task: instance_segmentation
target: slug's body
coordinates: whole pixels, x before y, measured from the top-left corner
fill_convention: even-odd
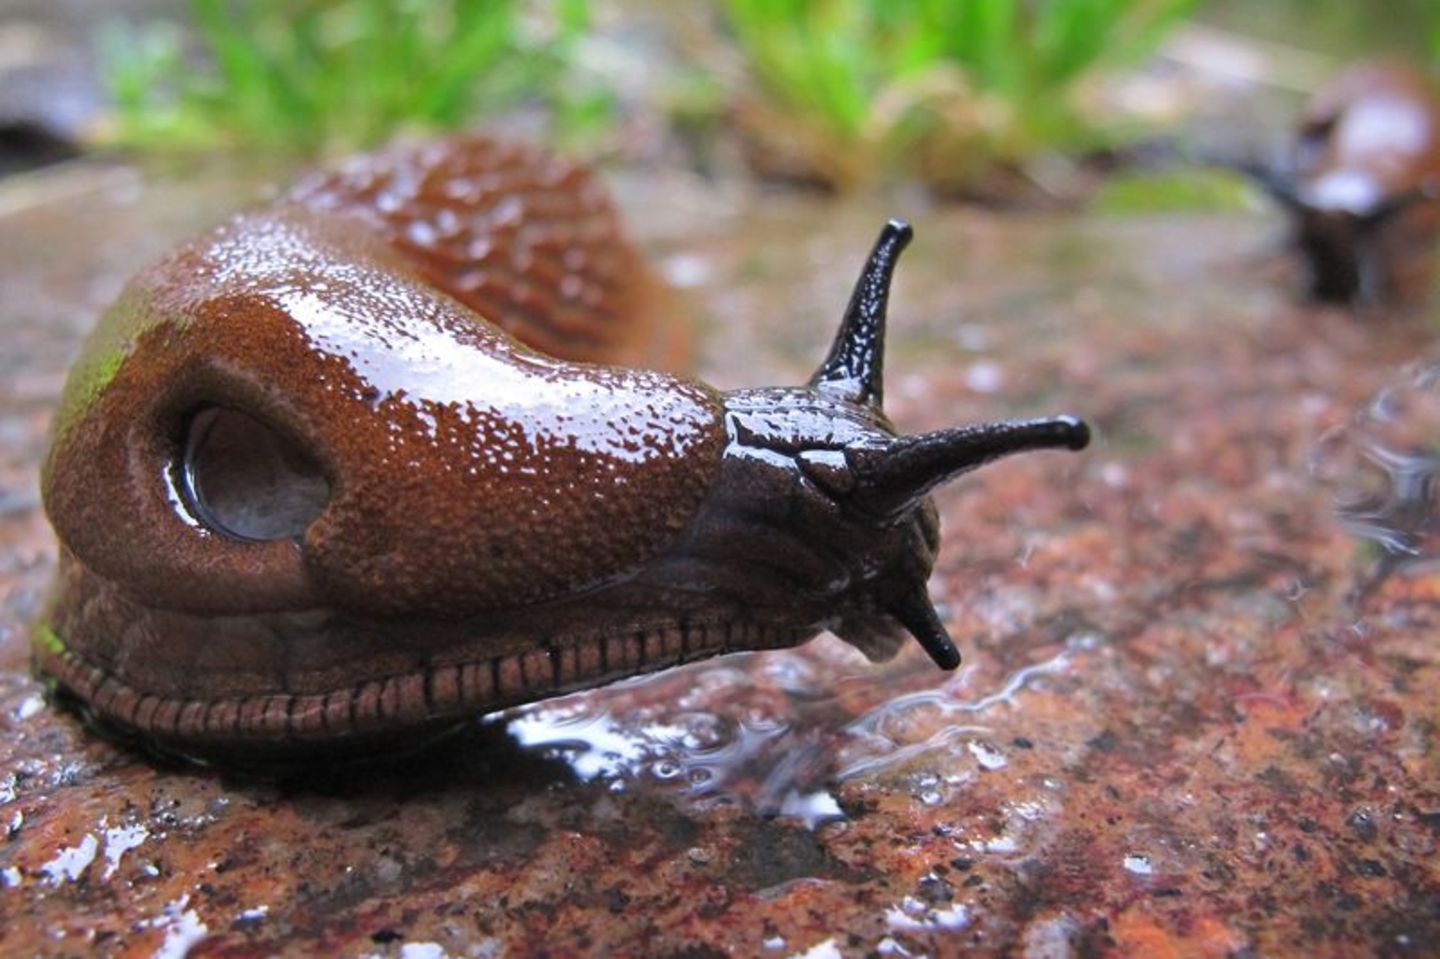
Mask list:
[[[880,411],[884,313],[890,275],[909,229],[893,223],[882,235],[828,359],[807,387],[722,392],[672,375],[574,361],[637,359],[654,343],[656,291],[590,178],[550,157],[473,139],[363,160],[188,244],[139,275],[95,332],[69,381],[43,479],[46,506],[63,546],[54,598],[34,637],[37,668],[108,726],[132,730],[159,748],[192,756],[258,759],[367,748],[495,708],[723,652],[793,645],[828,627],[876,657],[892,654],[908,628],[947,669],[959,660],[924,593],[939,538],[927,491],[949,477],[1018,448],[1085,445],[1086,427],[1067,417],[898,438]],[[516,341],[544,344],[555,359]]]
[[[1440,226],[1440,96],[1432,79],[1418,69],[1395,63],[1353,67],[1312,99],[1302,116],[1287,159],[1278,170],[1262,172],[1261,180],[1292,215],[1295,244],[1306,270],[1306,294],[1318,301],[1367,305],[1420,302],[1427,294],[1433,271],[1434,245]]]

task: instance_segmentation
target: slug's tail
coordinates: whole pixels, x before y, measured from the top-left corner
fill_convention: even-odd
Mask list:
[[[960,664],[960,654],[928,596],[926,583],[933,567],[938,540],[937,520],[927,495],[939,485],[1010,453],[1044,449],[1082,450],[1090,443],[1090,429],[1079,417],[1067,416],[977,424],[916,435],[893,437],[887,442],[845,449],[850,485],[845,505],[882,527],[906,529],[907,544],[902,559],[870,584],[867,607],[881,614],[882,620],[865,614],[850,617],[836,631],[879,659],[896,646],[890,638],[896,624],[914,637],[941,669],[952,670]],[[879,415],[883,397],[883,355],[889,291],[897,260],[914,235],[909,225],[892,219],[882,229],[856,285],[830,351],[809,384],[825,396],[865,406]]]

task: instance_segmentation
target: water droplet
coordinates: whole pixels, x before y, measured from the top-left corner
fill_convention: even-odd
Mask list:
[[[1403,383],[1383,389],[1350,423],[1327,433],[1316,442],[1310,457],[1310,473],[1315,480],[1331,489],[1336,516],[1351,535],[1378,543],[1390,554],[1390,563],[1440,554],[1440,506],[1436,478],[1440,471],[1440,364],[1420,369]]]
[[[926,905],[919,899],[913,896],[905,896],[901,901],[899,905],[900,911],[906,915],[912,917],[916,917],[923,916],[927,911]]]
[[[107,864],[102,878],[107,880],[113,876],[118,869],[122,856],[128,851],[136,848],[143,843],[150,833],[143,825],[135,825],[116,827],[105,830],[105,846],[104,853]]]
[[[143,921],[142,925],[164,930],[164,941],[153,955],[154,959],[184,959],[193,947],[208,938],[208,927],[200,919],[196,911],[189,908],[189,895],[184,895],[164,906],[159,916]]]
[[[64,882],[77,880],[95,859],[99,848],[97,836],[87,833],[78,845],[62,849],[52,860],[41,866],[41,870],[50,884],[58,886]]]
[[[945,930],[952,931],[965,928],[972,922],[966,904],[959,903],[940,909],[931,909],[918,899],[907,895],[897,907],[892,907],[886,914],[886,921],[890,928],[899,931]]]
[[[44,705],[43,696],[37,694],[24,698],[12,711],[12,715],[15,721],[22,722],[29,719],[41,711]]]
[[[693,254],[676,254],[662,261],[661,268],[671,285],[681,288],[692,288],[702,286],[710,279],[714,271],[710,262],[703,257]]]
[[[799,819],[809,828],[813,829],[827,822],[844,818],[844,813],[833,796],[828,791],[822,790],[805,794],[792,790],[782,800],[779,811],[780,815]]]
[[[974,392],[987,394],[996,392],[1001,389],[1004,383],[1004,374],[1000,365],[992,361],[982,360],[971,365],[964,374],[965,383]]]
[[[969,750],[983,769],[990,770],[998,770],[1004,768],[1008,765],[1008,761],[1004,753],[990,743],[978,740],[972,740],[967,743]]]
[[[843,955],[835,944],[834,938],[827,939],[804,951],[793,954],[792,959],[843,959]]]

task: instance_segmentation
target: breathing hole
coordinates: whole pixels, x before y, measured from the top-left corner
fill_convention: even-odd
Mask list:
[[[183,468],[184,487],[191,506],[202,525],[239,540],[260,541],[299,537],[325,509],[331,490],[317,463],[284,437],[259,420],[233,409],[213,407],[200,410],[190,421],[186,435]]]

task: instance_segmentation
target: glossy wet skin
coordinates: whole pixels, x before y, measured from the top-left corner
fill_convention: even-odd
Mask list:
[[[102,723],[134,731],[155,747],[188,755],[243,759],[349,752],[402,742],[473,713],[728,651],[795,644],[828,627],[877,658],[892,654],[907,630],[947,669],[959,659],[924,593],[939,539],[928,491],[937,483],[1015,449],[1086,444],[1084,425],[1068,419],[974,428],[899,440],[881,411],[884,314],[889,278],[909,229],[886,228],[830,355],[808,387],[722,393],[672,375],[564,362],[530,351],[464,307],[464,295],[496,285],[449,268],[446,292],[433,286],[439,232],[398,230],[304,187],[288,201],[232,221],[140,274],[97,330],[70,379],[43,482],[47,508],[62,542],[61,571],[48,615],[35,629],[37,665]],[[554,324],[526,291],[538,275],[512,272],[499,285],[524,306],[513,329],[559,330],[582,320],[586,278],[559,284],[574,310]],[[465,171],[410,190],[411,216],[434,224],[433,187],[457,191],[488,168],[473,155],[493,146],[461,141]],[[475,231],[505,226],[508,247],[525,246],[526,220],[470,207],[458,236],[479,253],[499,242]],[[600,300],[592,303],[582,350],[631,348]],[[620,302],[649,281],[629,253],[629,276],[601,269],[597,285]],[[542,227],[554,209],[545,192],[582,190],[570,175],[550,177],[527,203]],[[432,151],[424,170],[446,170],[447,154]],[[557,254],[580,275],[595,262]],[[605,242],[605,223],[578,234]],[[374,194],[369,172],[351,186]]]
[[[330,604],[370,615],[462,616],[553,598],[637,565],[671,537],[703,497],[723,444],[716,393],[663,374],[566,364],[531,352],[408,274],[343,219],[287,207],[242,217],[146,272],[129,288],[99,336],[131,343],[128,358],[85,410],[64,409],[50,463],[48,501],[60,537],[96,574],[123,581],[164,607],[211,613],[300,611]],[[208,534],[171,483],[134,482],[128,474],[137,458],[151,474],[164,471],[198,412],[213,408],[243,410],[313,456],[332,490],[324,512],[291,536],[250,544]],[[98,466],[100,484],[63,482]],[[582,523],[607,534],[589,539],[578,531]],[[216,575],[197,579],[197,565]]]
[[[1307,291],[1313,298],[1328,302],[1376,304],[1387,302],[1413,303],[1424,297],[1431,277],[1431,255],[1440,223],[1440,103],[1433,81],[1418,69],[1394,62],[1353,67],[1314,97],[1300,121],[1287,170],[1271,182],[1272,190],[1293,212],[1296,243],[1307,269]]]

